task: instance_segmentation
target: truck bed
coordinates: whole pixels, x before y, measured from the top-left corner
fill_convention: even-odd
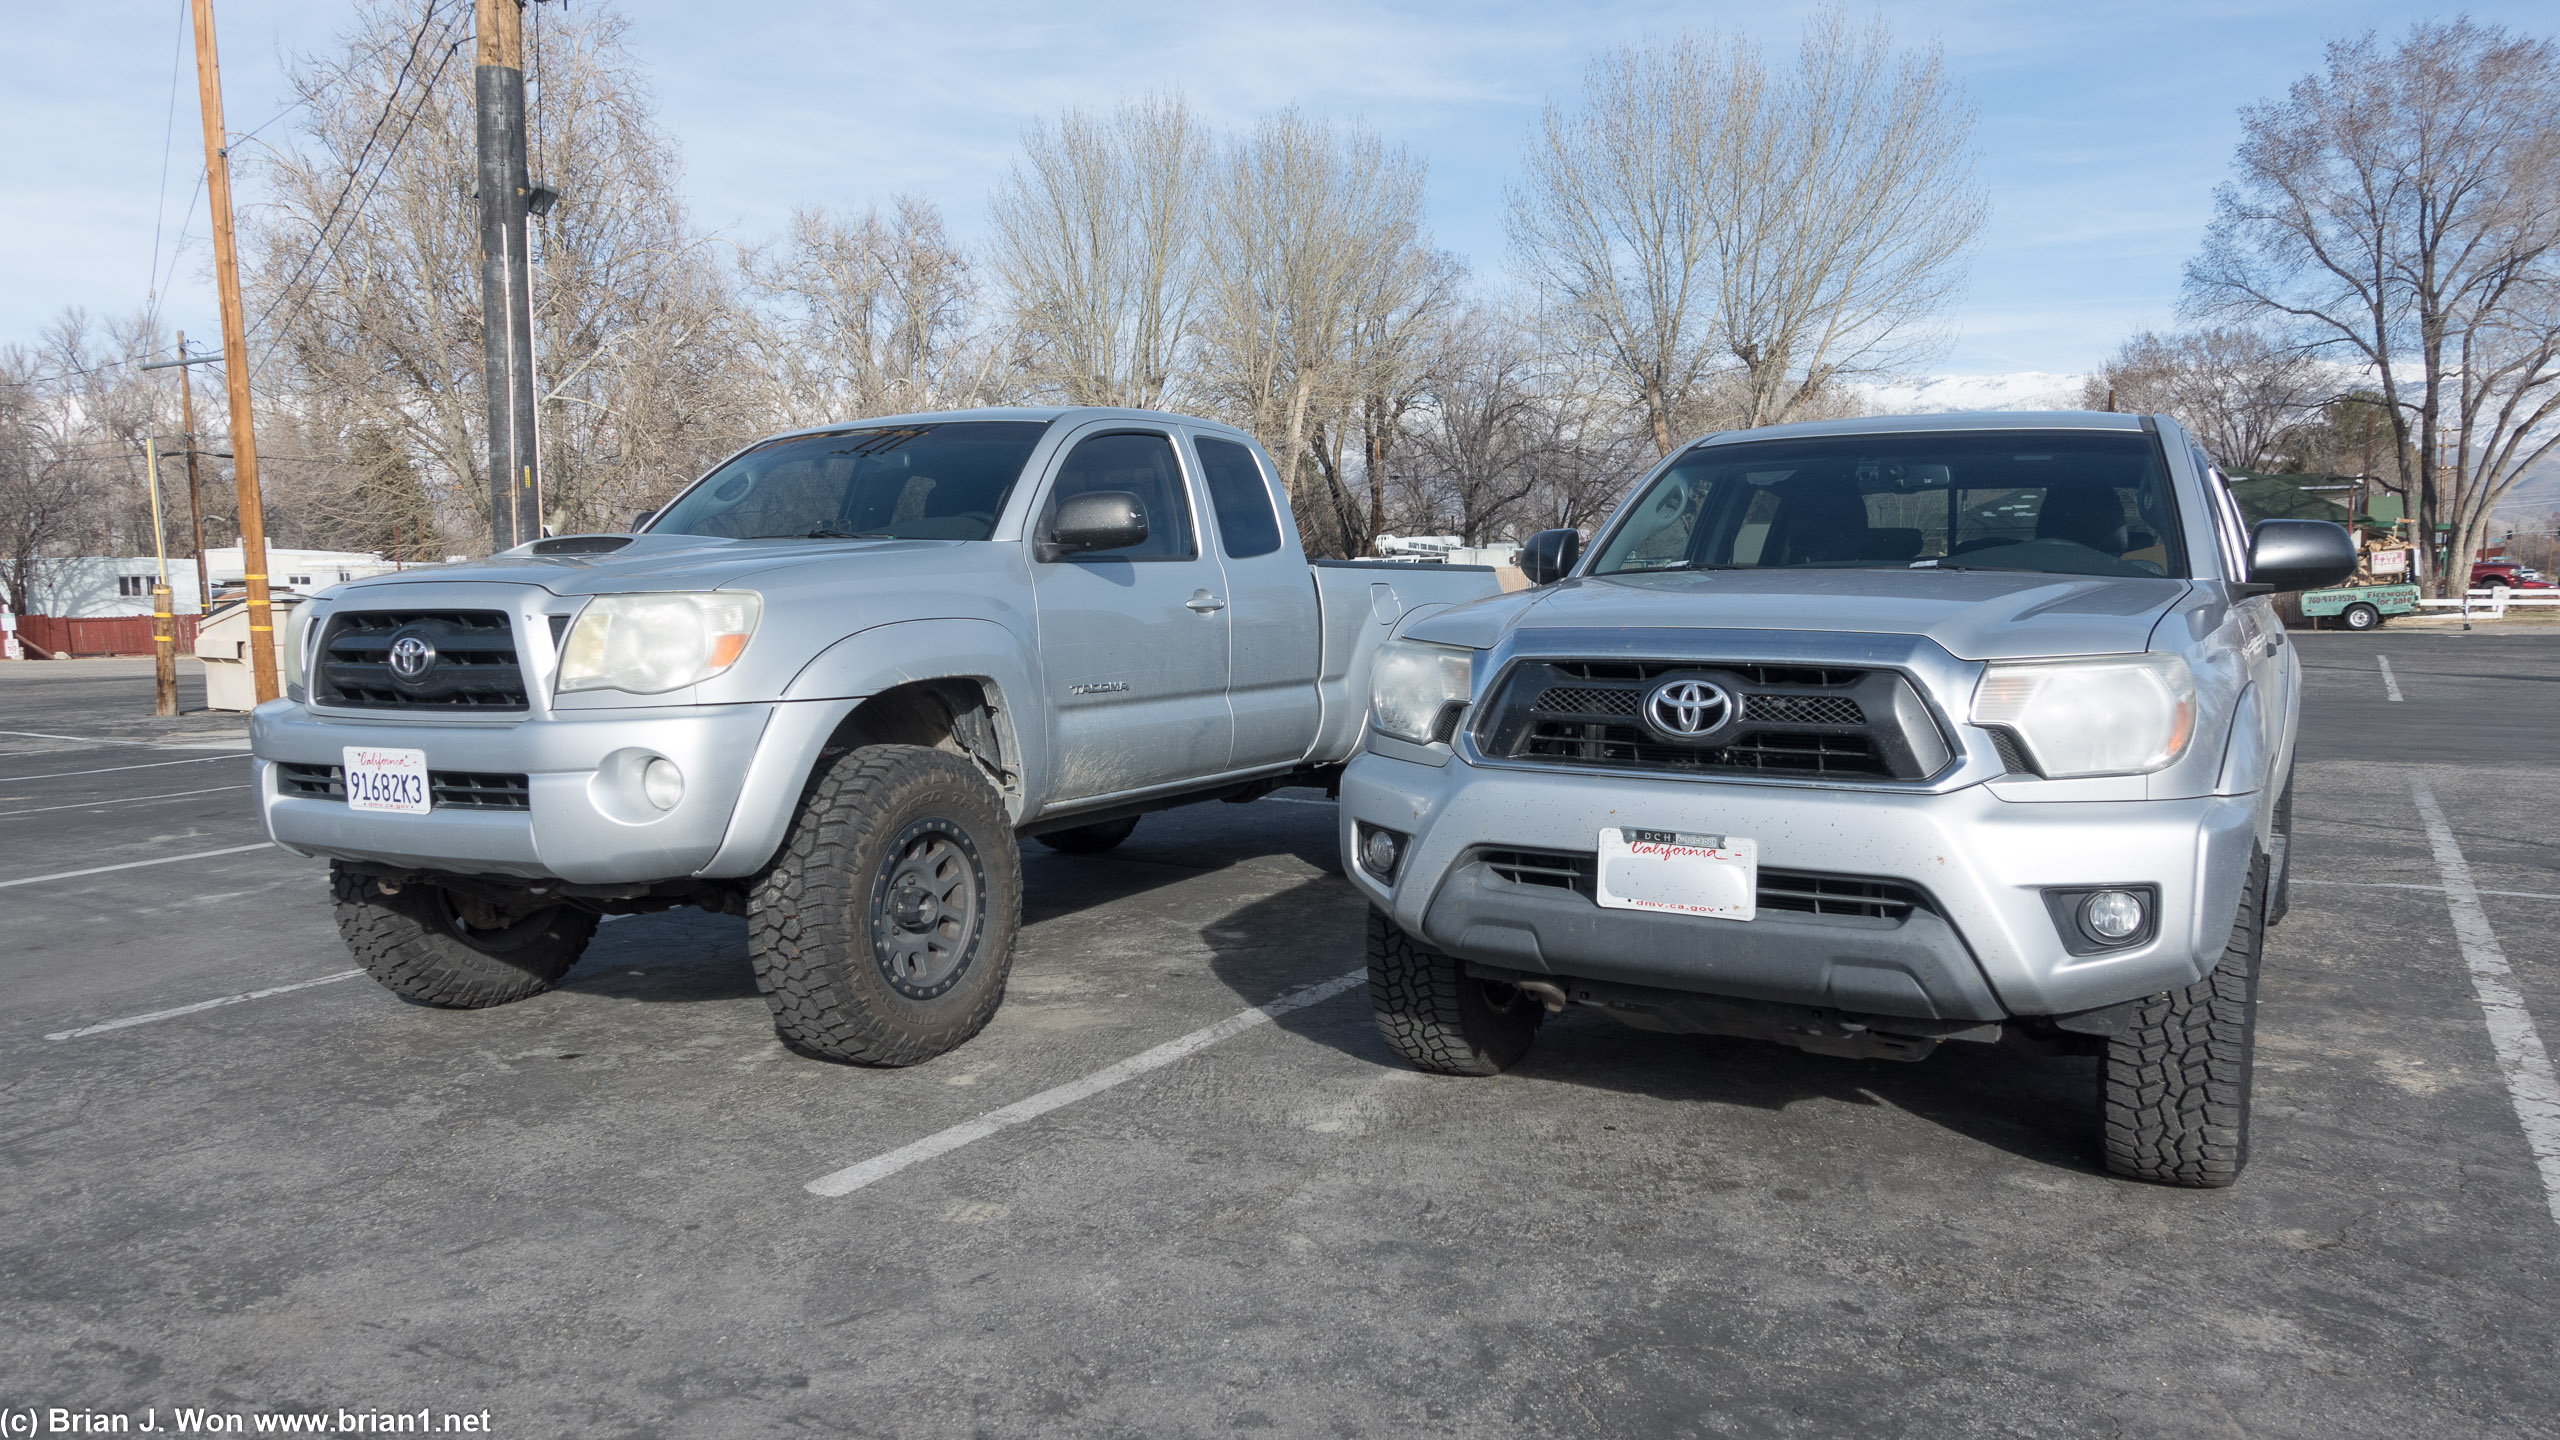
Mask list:
[[[1499,594],[1501,587],[1494,566],[1432,564],[1366,559],[1310,561],[1320,609],[1322,634],[1319,686],[1322,707],[1319,733],[1310,754],[1310,764],[1334,764],[1350,758],[1369,702],[1366,685],[1371,656],[1407,617]]]

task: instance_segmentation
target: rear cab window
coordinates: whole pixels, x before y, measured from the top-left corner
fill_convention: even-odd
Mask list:
[[[1252,451],[1240,443],[1194,435],[1194,441],[1215,515],[1224,554],[1231,559],[1256,558],[1281,549],[1282,537],[1270,487]]]

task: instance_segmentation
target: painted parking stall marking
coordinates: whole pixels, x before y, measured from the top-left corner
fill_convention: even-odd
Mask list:
[[[2442,875],[2447,906],[2513,1105],[2540,1174],[2552,1217],[2560,1223],[2560,1086],[2543,1042],[2520,995],[2509,982],[2512,972],[2490,926],[2469,869],[2432,791],[2421,778],[2411,777],[2412,794]]]
[[[806,1191],[828,1199],[846,1195],[921,1163],[1116,1086],[1273,1020],[1277,1016],[1309,1006],[1366,983],[1366,967],[1289,993],[1262,1006],[1249,1009],[1080,1078],[807,1183]]]
[[[131,1016],[46,1035],[48,1041],[70,1040],[199,1013],[214,1009],[336,983],[366,974],[362,969],[352,969],[305,981],[236,994],[168,1009]]]
[[[281,849],[269,840],[257,843],[183,855],[164,857],[0,881],[0,889],[63,880],[113,872],[207,859],[271,849]]]

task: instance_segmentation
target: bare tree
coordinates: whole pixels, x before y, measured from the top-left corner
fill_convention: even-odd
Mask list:
[[[1339,477],[1342,445],[1354,427],[1344,422],[1364,398],[1393,394],[1410,375],[1420,329],[1444,303],[1451,262],[1431,249],[1422,227],[1424,168],[1362,127],[1341,130],[1292,110],[1268,118],[1227,151],[1214,189],[1216,224],[1210,247],[1213,295],[1203,322],[1202,384],[1274,455],[1293,500],[1301,494],[1309,467]],[[1308,441],[1325,420],[1335,445],[1323,463],[1310,453]]]
[[[1880,23],[1855,30],[1835,11],[1808,26],[1795,72],[1777,77],[1750,44],[1693,37],[1618,49],[1593,62],[1578,111],[1551,106],[1527,158],[1527,181],[1509,197],[1512,244],[1578,348],[1605,367],[1663,455],[1704,384],[1721,372],[1739,372],[1737,424],[1783,423],[1851,379],[1891,373],[1928,353],[1986,209],[1970,175],[1973,113],[1948,80],[1937,51],[1899,52]]]
[[[364,0],[339,52],[299,60],[290,73],[302,105],[299,133],[253,166],[270,202],[247,222],[248,286],[266,347],[256,381],[262,401],[291,417],[321,465],[362,468],[345,446],[367,426],[396,437],[435,498],[450,532],[486,531],[476,219],[467,184],[475,141],[470,71],[443,58],[467,40],[468,8],[427,11],[418,0]],[[590,6],[547,21],[532,69],[532,172],[560,183],[559,204],[533,227],[534,290],[546,520],[559,529],[616,526],[756,428],[740,367],[734,299],[676,198],[677,160],[656,126],[618,15]],[[423,60],[404,66],[414,34]]]
[[[999,183],[991,207],[997,269],[1012,299],[1023,378],[1033,390],[1070,403],[1154,407],[1169,403],[1197,303],[1209,134],[1177,95],[1125,102],[1107,119],[1069,110],[1053,128],[1037,123],[1024,134],[1022,158]]]
[[[2335,380],[2329,367],[2294,347],[2278,343],[2254,328],[2220,328],[2163,336],[2148,330],[2126,341],[2111,360],[2086,382],[2082,402],[2090,408],[2170,413],[2227,467],[2251,472],[2272,467],[2313,441],[2322,403],[2331,398]]]
[[[948,237],[938,210],[920,196],[898,198],[894,220],[874,210],[850,221],[810,206],[795,212],[788,235],[777,246],[743,256],[743,272],[764,313],[749,326],[765,408],[781,423],[801,425],[900,412],[967,407],[991,402],[1003,378],[1004,347],[977,325],[976,284],[968,260]]]
[[[16,345],[0,351],[0,583],[8,609],[28,614],[38,605],[50,561],[73,550],[85,531],[81,473],[64,450],[59,389],[46,383],[36,358]]]
[[[2323,69],[2296,82],[2282,99],[2245,108],[2235,179],[2221,188],[2204,251],[2188,268],[2189,301],[2199,312],[2300,328],[2309,344],[2352,360],[2379,393],[2396,434],[2390,451],[2410,465],[2421,535],[2449,525],[2454,547],[2441,558],[2419,547],[2440,593],[2464,583],[2498,500],[2560,440],[2560,58],[2552,44],[2461,19],[2419,24],[2387,51],[2372,34],[2330,45]]]

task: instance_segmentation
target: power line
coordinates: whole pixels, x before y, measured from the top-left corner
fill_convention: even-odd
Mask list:
[[[435,88],[457,50],[470,42],[472,37],[465,36],[448,45],[434,72],[418,93],[417,101],[365,192],[356,205],[356,214],[361,215],[391,167],[411,130],[435,93]],[[333,262],[349,230],[354,229],[352,222],[330,244],[328,260]],[[273,351],[277,342],[271,337],[252,366],[253,373]],[[260,328],[284,297],[280,295],[259,318]]]
[[[177,38],[173,46],[172,78],[165,122],[163,161],[155,210],[154,244],[146,301],[146,334],[156,323],[160,293],[160,250],[170,156],[174,135],[174,117],[183,65],[184,47],[188,29],[183,8]]]
[[[328,236],[384,127],[396,109],[401,90],[414,66],[428,28],[445,0],[429,0],[409,50],[386,98],[384,107],[347,172],[346,178],[329,212],[315,234],[311,248],[293,274],[261,313],[252,329],[261,329],[277,307],[286,301]],[[385,165],[387,170],[391,156],[387,155]]]

